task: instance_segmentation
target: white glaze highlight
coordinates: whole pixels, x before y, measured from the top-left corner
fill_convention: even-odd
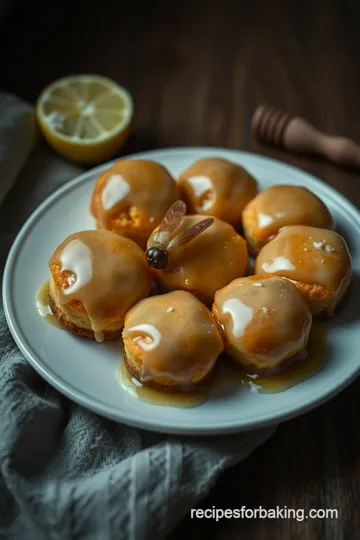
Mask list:
[[[192,188],[194,192],[195,196],[201,196],[207,191],[212,189],[212,183],[209,177],[205,176],[193,176],[188,179],[188,181]]]
[[[239,299],[233,298],[224,302],[222,309],[224,314],[229,314],[232,319],[233,329],[233,333],[236,338],[242,337],[248,324],[252,320],[253,316],[253,309],[247,306],[242,302]]]
[[[273,219],[270,215],[263,213],[259,212],[258,217],[258,227],[261,229],[266,227],[272,224],[273,223]]]
[[[122,175],[118,174],[114,174],[109,177],[101,195],[101,200],[103,208],[106,212],[112,208],[126,197],[130,191],[130,187]]]
[[[319,241],[321,242],[318,242],[314,241],[313,244],[314,248],[317,249],[322,249],[323,247],[323,242]]]
[[[142,332],[146,335],[139,335],[134,338],[133,341],[137,342],[141,348],[145,351],[150,351],[155,349],[159,344],[161,340],[161,335],[157,328],[153,325],[149,324],[139,324],[127,330],[127,334]]]
[[[92,253],[88,246],[78,239],[75,239],[65,246],[60,256],[61,268],[61,272],[66,271],[70,271],[74,273],[76,277],[75,281],[66,289],[63,292],[64,295],[69,295],[73,294],[90,281],[93,273],[92,262]]]
[[[283,257],[279,256],[280,257],[275,257],[271,263],[270,264],[266,263],[262,263],[262,268],[265,272],[270,273],[274,273],[280,271],[290,271],[295,270],[295,267],[288,258]]]

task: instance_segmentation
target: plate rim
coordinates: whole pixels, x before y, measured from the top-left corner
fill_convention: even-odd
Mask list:
[[[355,380],[360,372],[360,362],[350,372],[340,385],[330,388],[318,397],[305,401],[289,411],[262,415],[262,420],[241,424],[231,423],[224,426],[210,427],[184,426],[176,426],[157,420],[156,415],[150,421],[144,421],[140,415],[124,416],[119,409],[106,405],[93,396],[89,397],[56,375],[39,361],[35,352],[22,334],[11,300],[11,269],[31,227],[32,223],[49,207],[53,205],[56,200],[78,185],[89,180],[108,168],[119,159],[136,159],[145,158],[159,160],[162,156],[191,153],[232,154],[239,159],[244,158],[290,169],[296,175],[303,175],[322,191],[332,201],[338,201],[354,217],[354,226],[360,230],[360,212],[353,203],[323,180],[304,170],[282,161],[250,152],[228,148],[199,146],[160,148],[134,153],[119,157],[83,172],[56,190],[35,209],[26,220],[18,232],[8,254],[4,268],[2,284],[2,296],[5,317],[14,341],[28,362],[41,377],[54,388],[71,400],[87,409],[112,420],[145,430],[161,433],[189,435],[204,435],[227,434],[256,429],[286,421],[311,411],[334,397]]]

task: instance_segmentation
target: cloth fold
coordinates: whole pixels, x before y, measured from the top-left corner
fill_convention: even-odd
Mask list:
[[[224,470],[245,458],[275,432],[273,427],[229,436],[215,437],[196,437],[168,436],[140,430],[104,419],[71,402],[42,380],[25,360],[11,338],[0,302],[0,404],[0,538],[15,540],[62,540],[66,539],[141,540],[165,538],[187,513],[208,493]],[[79,168],[64,161],[39,142],[33,111],[30,106],[12,96],[0,94],[0,203],[6,197],[0,211],[0,267],[2,271],[8,251],[20,227],[30,214],[49,194],[81,172]]]
[[[0,205],[16,179],[32,149],[34,148],[38,137],[35,118],[32,108],[27,104],[11,95],[4,93],[0,95],[0,120],[1,124],[0,151]]]

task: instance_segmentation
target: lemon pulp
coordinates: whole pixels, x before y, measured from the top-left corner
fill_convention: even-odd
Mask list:
[[[37,101],[36,112],[39,125],[44,136],[50,145],[61,155],[71,160],[82,163],[98,163],[112,157],[119,149],[128,137],[133,115],[133,102],[129,92],[110,79],[95,75],[77,75],[57,80],[42,91]]]

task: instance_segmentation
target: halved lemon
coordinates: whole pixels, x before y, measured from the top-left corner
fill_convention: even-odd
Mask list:
[[[113,157],[128,137],[133,115],[133,101],[128,91],[113,81],[105,77],[96,75],[74,75],[57,80],[43,90],[38,98],[36,106],[36,114],[41,131],[48,142],[59,154],[73,161],[85,164],[93,164],[102,162]]]

